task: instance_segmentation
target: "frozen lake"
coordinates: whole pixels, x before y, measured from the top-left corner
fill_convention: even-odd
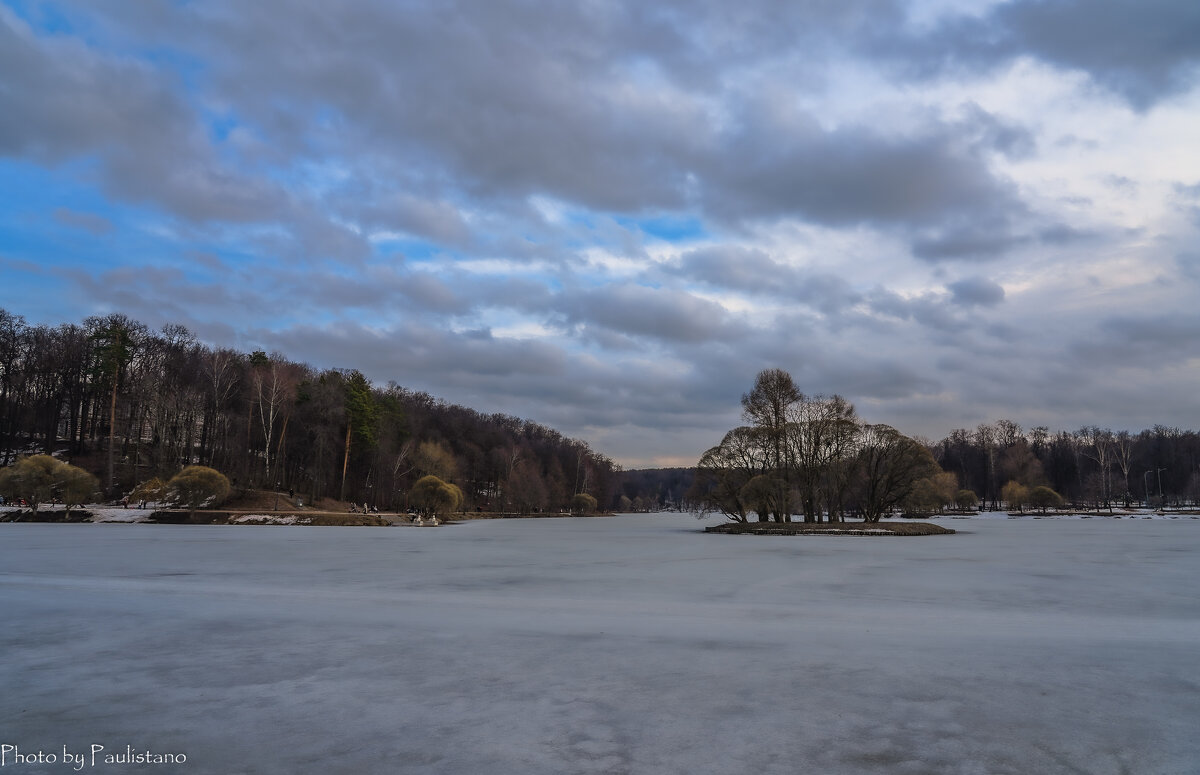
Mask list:
[[[20,754],[128,750],[186,754],[187,765],[89,766],[83,772],[564,774],[569,773],[815,773],[1158,775],[1200,772],[1200,520],[947,520],[959,535],[912,538],[705,536],[689,515],[638,515],[606,519],[479,522],[436,529],[0,524],[0,743],[19,746]],[[64,763],[14,765],[9,757],[4,773],[71,772]]]

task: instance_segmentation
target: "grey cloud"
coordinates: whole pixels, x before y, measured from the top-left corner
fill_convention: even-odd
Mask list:
[[[848,339],[828,341],[798,333],[787,336],[789,325],[786,319],[775,325],[776,334],[734,355],[723,367],[743,393],[759,368],[778,366],[792,373],[804,393],[811,394],[841,394],[855,403],[889,401],[940,390],[940,384],[931,371],[923,372],[919,364],[922,356],[918,349],[907,362],[903,344],[882,349],[876,340],[864,343]],[[889,342],[903,343],[910,331],[900,332],[893,330],[888,337]]]
[[[633,337],[622,333],[597,326],[584,325],[579,332],[580,338],[585,343],[599,347],[604,350],[611,352],[639,352],[645,349],[643,345]]]
[[[1126,176],[1111,174],[1104,177],[1104,183],[1111,188],[1130,193],[1135,193],[1138,186],[1138,182]]]
[[[770,296],[805,303],[827,314],[833,314],[860,301],[861,297],[846,280],[837,275],[810,272],[774,260],[765,251],[735,246],[713,246],[687,251],[665,264],[663,268],[666,273],[719,288],[729,288],[757,295]]]
[[[411,302],[424,308],[438,311],[447,314],[463,314],[470,309],[469,304],[439,278],[428,272],[413,272],[402,280],[400,292]]]
[[[932,125],[917,134],[897,138],[864,127],[846,126],[827,132],[806,116],[779,117],[772,107],[749,108],[738,130],[727,139],[704,178],[710,185],[702,192],[709,211],[734,218],[796,216],[830,225],[877,224],[939,225],[983,213],[1017,213],[1023,210],[1013,185],[992,175],[978,148],[965,143],[951,126]]]
[[[1194,357],[1200,354],[1200,316],[1194,315],[1156,315],[1140,317],[1120,316],[1110,318],[1101,324],[1101,329],[1110,336],[1112,341],[1134,349],[1148,349],[1151,345],[1158,351],[1166,350],[1179,356]]]
[[[1045,228],[1038,232],[1037,237],[1039,241],[1047,245],[1060,246],[1097,239],[1098,235],[1095,231],[1078,229],[1066,224],[1056,224]]]
[[[1198,281],[1200,281],[1200,252],[1188,252],[1176,256],[1175,263],[1179,270],[1186,276]]]
[[[875,50],[884,50],[901,62],[938,73],[955,66],[991,67],[1025,56],[1036,58],[1058,67],[1086,72],[1096,83],[1143,111],[1165,97],[1192,88],[1200,58],[1200,5],[1172,0],[1064,0],[1060,2],[1018,0],[998,4],[982,17],[959,17],[945,23],[936,33],[917,38],[884,35],[874,39]]]
[[[1037,245],[1045,245],[1058,247],[1095,240],[1101,235],[1095,230],[1077,228],[1065,223],[1036,224],[1037,218],[1030,216],[1021,219],[1024,223],[1009,218],[982,217],[973,222],[956,224],[945,228],[926,229],[918,233],[912,243],[911,249],[914,256],[932,263],[959,261],[990,261],[1001,257],[1017,249]]]
[[[658,290],[635,285],[620,285],[591,290],[564,293],[559,301],[561,314],[570,325],[589,327],[595,325],[626,335],[675,342],[690,343],[727,339],[734,335],[727,312],[718,304],[681,291]]]
[[[77,211],[62,207],[58,207],[53,214],[55,221],[71,228],[87,231],[96,236],[101,236],[111,233],[115,227],[109,219],[94,213]]]
[[[400,229],[435,240],[443,244],[460,245],[467,243],[470,237],[470,229],[462,215],[457,208],[445,202],[433,202],[411,196],[396,195],[390,202],[385,202],[384,207],[392,208],[394,220],[390,222]]]
[[[342,211],[348,218],[370,230],[396,231],[450,246],[465,246],[471,241],[471,229],[459,209],[450,202],[436,199],[436,192],[423,196],[371,185],[344,192],[339,198],[349,203]]]
[[[1074,343],[1069,350],[1070,359],[1081,367],[1092,371],[1121,367],[1128,368],[1159,369],[1200,357],[1200,316],[1193,314],[1184,315],[1156,314],[1139,316],[1124,315],[1112,316],[1100,322],[1095,333]]]
[[[70,38],[38,38],[10,10],[0,7],[0,83],[4,85],[0,118],[0,153],[52,163],[96,155],[102,162],[98,171],[104,186],[119,196],[138,202],[150,202],[186,217],[198,219],[248,220],[273,213],[277,194],[256,179],[236,174],[220,163],[196,133],[193,113],[171,92],[175,84],[163,82],[155,72],[132,61],[98,55]]]
[[[969,227],[958,227],[921,237],[915,240],[912,247],[913,253],[916,257],[931,261],[966,259],[990,259],[998,257],[1019,246],[1028,242],[1029,238],[1021,235],[1014,234],[1005,227],[990,229],[976,225]]]
[[[1190,199],[1200,199],[1200,183],[1193,184],[1189,185],[1181,183],[1177,183],[1173,185],[1175,191],[1180,197]]]
[[[76,306],[87,314],[103,314],[110,311],[119,311],[154,328],[170,322],[194,326],[196,319],[191,301],[202,298],[205,317],[237,321],[261,304],[263,300],[250,289],[235,282],[195,283],[177,266],[127,266],[95,274],[77,269],[51,269],[69,284],[69,295]]]
[[[907,298],[885,288],[878,288],[867,295],[865,306],[870,314],[863,319],[852,321],[856,328],[876,331],[879,336],[895,335],[895,331],[880,331],[879,321],[890,319],[916,323],[924,329],[921,335],[928,338],[930,344],[960,346],[963,334],[974,330],[979,322],[966,312],[966,308],[999,303],[1003,296],[1003,289],[982,278],[973,278],[948,285],[949,294],[925,293],[915,297]],[[1000,299],[995,298],[997,289],[1000,293]]]
[[[1003,119],[985,110],[976,103],[969,103],[963,107],[967,118],[963,123],[964,129],[974,134],[975,142],[984,148],[994,150],[1011,159],[1024,159],[1033,155],[1037,147],[1035,136],[1029,129]]]
[[[227,272],[228,266],[222,261],[220,257],[211,252],[194,250],[187,253],[187,258],[196,264],[214,272]]]
[[[913,314],[913,302],[908,300],[893,292],[882,289],[877,289],[868,296],[868,303],[871,310],[877,313],[900,319],[911,319]]]
[[[449,284],[445,278],[428,270],[374,265],[360,273],[344,274],[333,271],[325,271],[317,282],[309,272],[292,270],[275,273],[256,282],[257,290],[264,294],[271,293],[281,299],[302,300],[310,309],[339,311],[348,309],[373,310],[390,318],[397,313],[415,317],[428,314],[446,318],[466,315],[473,311],[474,302]]]
[[[941,389],[941,383],[931,376],[922,374],[911,366],[884,359],[876,359],[868,363],[847,363],[834,373],[826,375],[825,379],[837,384],[842,393],[862,399],[891,400],[910,397],[917,394],[936,393]]]
[[[485,332],[454,333],[443,329],[407,324],[381,329],[375,329],[344,321],[325,327],[299,326],[279,332],[258,331],[253,334],[263,345],[279,349],[319,367],[343,367],[352,363],[378,383],[394,380],[423,389],[441,384],[454,385],[468,374],[477,380],[532,379],[562,376],[566,367],[566,354],[556,346],[539,342],[495,338]]]
[[[295,206],[290,209],[286,223],[290,227],[283,232],[283,252],[301,260],[322,259],[349,260],[359,262],[364,260],[371,254],[371,248],[366,239],[359,232],[344,225],[332,221],[318,212],[316,206]]]
[[[336,154],[359,178],[389,182],[402,206],[384,205],[397,225],[444,240],[462,238],[461,225],[451,213],[418,206],[408,192],[446,202],[463,196],[487,207],[505,198],[543,194],[604,211],[677,210],[698,202],[719,220],[796,217],[828,224],[940,224],[988,208],[1010,211],[1019,206],[1014,187],[990,174],[983,148],[1019,156],[1031,144],[1026,132],[976,108],[960,123],[932,125],[903,138],[854,125],[825,132],[808,117],[779,118],[777,101],[740,96],[721,85],[722,74],[739,62],[793,61],[797,40],[810,41],[819,61],[835,53],[828,36],[894,29],[904,17],[897,2],[865,0],[838,4],[710,4],[703,6],[629,3],[527,7],[510,3],[415,4],[404,9],[365,3],[342,3],[335,15],[319,4],[255,4],[187,6],[146,18],[127,10],[113,12],[124,21],[211,63],[211,88],[288,155]],[[736,121],[714,118],[714,105]],[[298,120],[312,114],[330,116],[324,121]]]
[[[395,172],[404,181],[433,168],[450,168],[454,182],[480,197],[542,192],[605,209],[631,210],[646,205],[679,206],[682,171],[662,164],[655,175],[645,175],[645,164],[685,138],[701,117],[692,99],[677,103],[631,99],[637,93],[613,87],[621,81],[613,68],[610,32],[573,6],[539,7],[535,13],[500,3],[404,9],[363,3],[344,4],[332,15],[322,6],[288,5],[282,10],[265,3],[228,10],[204,8],[189,14],[196,28],[186,43],[221,63],[218,86],[254,123],[297,150],[314,141],[346,151],[353,148],[371,155],[372,173]],[[329,130],[289,120],[294,110],[303,113],[331,108],[342,118]],[[257,99],[263,93],[276,95],[270,102]]]
[[[951,294],[955,303],[966,306],[996,306],[1005,299],[1005,292],[1002,286],[986,278],[976,276],[950,283],[947,287]]]
[[[1102,84],[1125,97],[1135,106],[1145,108],[1160,97],[1192,86],[1196,66],[1200,63],[1200,4],[1170,0],[1080,0],[1052,3],[1024,1],[1000,5],[995,12],[995,19],[1010,29],[1024,50],[1060,66],[1085,70]]]

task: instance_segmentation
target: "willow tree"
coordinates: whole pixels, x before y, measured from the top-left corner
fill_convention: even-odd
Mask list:
[[[52,499],[58,482],[57,475],[62,463],[49,455],[39,454],[22,458],[12,465],[0,470],[0,493],[13,500],[23,499],[35,514],[41,504]]]
[[[57,484],[57,493],[62,502],[68,519],[72,507],[81,505],[90,501],[99,492],[99,481],[94,475],[83,469],[67,463],[60,463],[56,472]]]
[[[919,480],[936,474],[940,471],[930,452],[923,445],[887,424],[862,425],[859,449],[859,498],[864,517],[869,522],[876,522],[908,498]]]
[[[231,489],[230,482],[223,474],[209,467],[197,465],[190,465],[174,476],[168,483],[168,498],[177,504],[187,507],[189,511],[189,518],[193,517],[197,509],[203,506],[217,506],[229,496]]]
[[[444,519],[452,514],[460,508],[464,500],[464,496],[460,488],[453,484],[446,482],[435,476],[428,475],[418,480],[414,485],[411,492],[411,500],[425,517],[440,517]]]
[[[24,499],[35,514],[41,504],[57,498],[62,501],[68,516],[72,507],[85,503],[97,493],[99,486],[97,478],[87,471],[44,454],[37,454],[20,459],[13,465],[0,470],[0,493],[14,499]]]
[[[854,468],[855,439],[860,427],[854,406],[840,395],[829,397],[802,398],[791,407],[786,437],[789,453],[788,457],[793,473],[791,479],[798,489],[805,522],[821,522],[823,511],[827,509],[831,521],[838,520]]]
[[[763,453],[760,434],[750,427],[740,427],[729,431],[718,445],[706,451],[698,463],[696,476],[687,496],[688,500],[696,505],[698,517],[709,511],[717,511],[738,522],[748,522],[750,514],[754,509],[745,489],[751,480],[767,471],[768,463]],[[768,517],[764,512],[758,512],[758,518],[761,522]]]
[[[792,407],[805,399],[789,373],[777,367],[759,371],[752,390],[741,397],[743,416],[759,435],[766,458],[766,469],[772,473],[769,482],[778,490],[772,497],[759,502],[773,504],[775,519],[779,521],[791,521],[790,487],[794,466],[789,455],[788,432]]]

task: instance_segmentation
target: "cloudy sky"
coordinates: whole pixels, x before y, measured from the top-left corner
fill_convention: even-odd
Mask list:
[[[763,367],[787,368],[806,393],[843,393],[867,419],[933,438],[1000,417],[1061,430],[1092,424],[1136,430],[1158,423],[1196,427],[1200,408],[1200,5],[1194,0],[809,0],[805,2],[640,0],[363,2],[291,1],[128,2],[0,0],[0,306],[33,322],[60,323],[117,310],[153,326],[182,322],[207,343],[280,352],[320,367],[349,367],[488,412],[507,412],[551,425],[627,465],[690,464],[737,421],[738,399]]]

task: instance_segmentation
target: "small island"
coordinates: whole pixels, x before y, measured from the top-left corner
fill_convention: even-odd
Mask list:
[[[756,535],[828,535],[851,536],[909,536],[955,534],[954,530],[928,522],[886,522],[823,523],[787,522],[730,522],[706,527],[704,532],[709,533]]]

